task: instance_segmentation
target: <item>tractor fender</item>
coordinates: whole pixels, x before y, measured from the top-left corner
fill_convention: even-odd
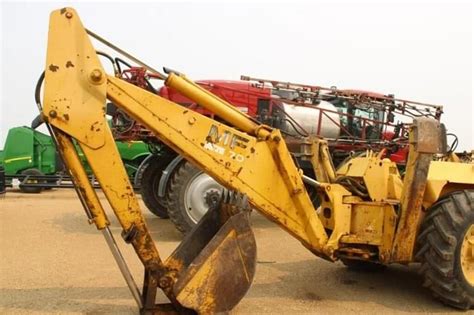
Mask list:
[[[129,161],[134,161],[143,157],[145,157],[142,162],[148,158],[151,154],[152,156],[152,153],[148,152],[141,152],[143,153],[139,153],[132,157]],[[139,166],[143,165],[142,164],[141,162]]]
[[[158,192],[158,196],[160,197],[164,197],[166,192],[166,188],[169,180],[176,168],[184,159],[182,156],[178,155],[173,159],[163,171],[162,175],[159,182]]]
[[[145,158],[140,164],[135,173],[134,179],[133,182],[134,187],[138,187],[140,184],[141,175],[143,171],[144,167],[145,167],[149,160],[153,155],[154,154],[151,154]]]

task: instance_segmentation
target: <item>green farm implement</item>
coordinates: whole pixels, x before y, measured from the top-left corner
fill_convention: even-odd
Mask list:
[[[42,189],[59,188],[68,188],[73,186],[69,176],[64,170],[64,166],[58,155],[51,137],[29,127],[16,127],[9,130],[5,144],[4,149],[0,151],[0,166],[3,167],[5,176],[5,185],[8,187],[18,185],[23,192],[30,193],[39,193]],[[123,142],[117,141],[116,143],[129,177],[133,179],[140,165],[150,153],[147,145],[140,141]],[[80,151],[80,157],[85,163],[85,158]],[[88,174],[92,173],[88,167],[86,167]],[[91,182],[95,182],[91,174]]]

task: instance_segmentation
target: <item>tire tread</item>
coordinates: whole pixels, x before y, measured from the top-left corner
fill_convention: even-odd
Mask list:
[[[186,178],[194,173],[194,167],[189,163],[184,160],[175,170],[172,175],[169,181],[167,195],[168,214],[170,219],[175,226],[177,230],[184,234],[190,231],[192,227],[191,227],[183,216],[181,211],[180,198],[180,189],[184,184],[185,186]]]
[[[468,309],[474,306],[474,296],[467,291],[465,281],[462,277],[462,272],[456,266],[456,258],[458,245],[463,232],[463,227],[466,223],[466,220],[470,220],[474,219],[474,209],[473,205],[474,193],[473,189],[454,192],[437,202],[431,207],[422,224],[419,236],[417,240],[418,250],[415,257],[422,263],[420,271],[424,278],[424,286],[431,290],[434,296],[446,304],[462,309]]]

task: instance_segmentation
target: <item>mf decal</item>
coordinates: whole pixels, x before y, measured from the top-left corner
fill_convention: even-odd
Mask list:
[[[237,153],[233,150],[237,147],[239,147],[243,149],[247,148],[248,139],[239,135],[233,133],[227,130],[220,132],[217,125],[212,125],[206,138],[206,142],[204,146],[205,149],[212,151],[221,155],[225,155],[227,147],[231,158],[237,160],[235,161],[243,162],[245,158],[242,154]]]

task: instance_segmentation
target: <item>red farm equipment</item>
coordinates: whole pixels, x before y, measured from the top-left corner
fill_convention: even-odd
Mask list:
[[[363,155],[369,148],[380,152],[403,168],[407,157],[407,123],[411,122],[413,117],[429,117],[441,120],[442,106],[421,103],[398,99],[393,96],[357,90],[343,90],[333,87],[329,88],[242,76],[240,81],[208,80],[197,81],[198,84],[260,122],[280,129],[284,133],[287,144],[300,166],[307,175],[313,176],[308,158],[301,150],[301,139],[308,135],[323,137],[328,140],[332,157],[337,164],[349,157],[356,155]],[[117,140],[141,140],[147,142],[154,154],[145,160],[139,168],[135,180],[141,187],[142,198],[151,212],[162,218],[170,218],[180,232],[188,233],[213,204],[219,200],[222,188],[216,181],[189,163],[162,143],[146,129],[110,104],[108,112],[113,118],[113,130]],[[175,102],[219,120],[213,113],[207,111],[197,104],[167,87],[155,88],[150,81],[158,77],[141,67],[132,67],[121,60],[116,58],[118,74],[125,80]],[[120,63],[124,64],[129,68],[121,70]]]

